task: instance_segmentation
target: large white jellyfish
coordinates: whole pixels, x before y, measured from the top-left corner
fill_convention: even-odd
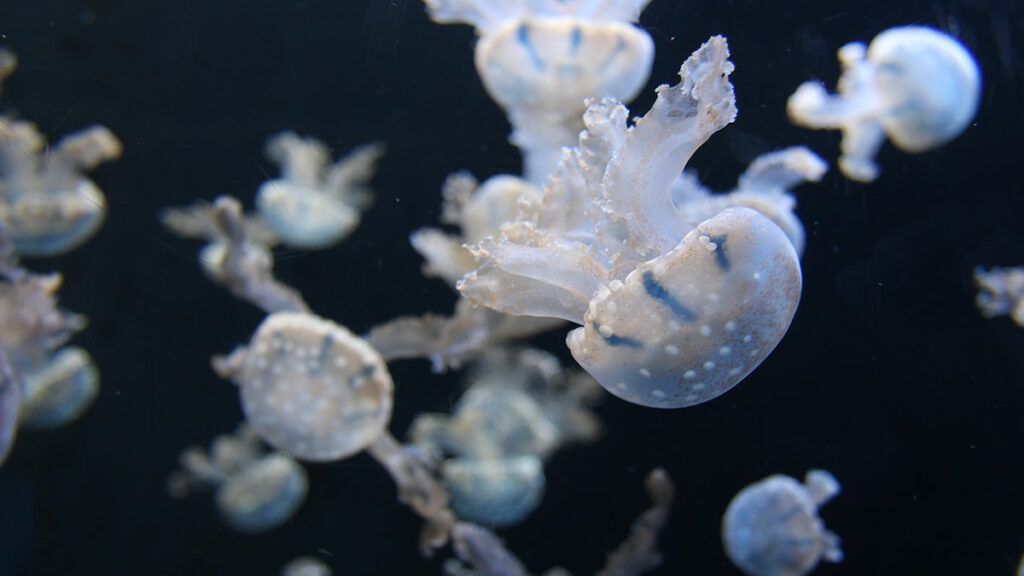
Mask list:
[[[839,493],[840,485],[831,474],[822,470],[812,470],[807,473],[803,484],[788,476],[774,475],[744,488],[731,501],[723,517],[722,536],[726,554],[737,567],[750,576],[800,576],[809,572],[823,559],[829,562],[840,562],[843,557],[838,537],[826,529],[817,514],[817,508]]]
[[[523,151],[525,179],[539,185],[554,170],[562,147],[572,145],[581,127],[580,120],[586,98],[612,97],[625,102],[634,98],[649,77],[654,54],[653,41],[645,31],[634,25],[649,0],[544,0],[529,2],[514,0],[424,0],[432,18],[441,23],[461,22],[474,25],[480,37],[475,49],[475,66],[488,93],[505,110],[514,129],[510,140]]]
[[[612,394],[641,405],[668,408],[696,405],[724,393],[757,367],[774,348],[788,329],[801,295],[801,273],[795,245],[771,218],[738,202],[699,223],[687,214],[706,214],[707,210],[674,204],[686,195],[699,204],[710,201],[706,194],[673,195],[673,186],[693,152],[712,135],[733,120],[736,112],[729,74],[733,69],[724,37],[712,37],[682,65],[679,85],[659,87],[654,107],[631,127],[627,126],[628,109],[611,99],[590,103],[577,149],[567,149],[541,200],[521,199],[519,220],[503,225],[499,234],[472,247],[482,265],[459,282],[459,290],[477,304],[516,314],[562,318],[584,326],[571,332],[566,341],[576,360]],[[791,201],[779,213],[790,211]]]
[[[787,107],[792,122],[812,128],[839,128],[843,134],[839,167],[846,176],[854,180],[871,181],[877,177],[878,169],[873,157],[887,136],[900,150],[915,153],[935,148],[957,137],[973,119],[976,113],[981,89],[981,74],[972,56],[955,38],[936,30],[920,26],[908,26],[889,29],[877,35],[867,47],[857,41],[843,46],[838,53],[843,70],[838,85],[838,94],[830,96],[820,82],[805,82],[789,99]]]

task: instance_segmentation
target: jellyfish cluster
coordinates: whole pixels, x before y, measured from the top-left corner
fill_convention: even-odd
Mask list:
[[[422,274],[445,282],[459,300],[452,312],[384,318],[362,334],[316,312],[299,290],[274,276],[275,246],[294,251],[329,250],[351,235],[373,204],[372,180],[387,148],[381,142],[358,146],[337,160],[317,137],[286,131],[268,137],[265,155],[281,169],[247,199],[222,194],[164,210],[159,220],[175,236],[200,241],[199,265],[209,279],[265,315],[252,334],[238,333],[239,346],[212,357],[213,372],[236,388],[244,422],[202,447],[185,448],[167,484],[175,499],[208,490],[226,526],[243,533],[270,532],[291,521],[314,489],[306,469],[366,454],[391,476],[400,501],[423,521],[418,547],[423,554],[447,553],[446,575],[528,575],[530,571],[495,532],[526,521],[544,502],[547,463],[557,452],[595,441],[603,432],[599,403],[624,401],[642,408],[677,409],[715,401],[756,371],[782,341],[799,307],[804,286],[801,259],[811,241],[796,211],[795,188],[821,180],[829,163],[807,147],[790,143],[755,157],[730,190],[713,191],[689,164],[702,145],[735,121],[739,113],[730,76],[736,70],[725,36],[709,37],[680,65],[677,83],[658,86],[650,109],[635,113],[625,106],[644,88],[652,68],[655,41],[637,23],[645,0],[424,0],[434,22],[472,25],[475,30],[474,64],[486,93],[508,114],[512,142],[523,154],[523,173],[478,176],[457,170],[442,184],[439,225],[411,231],[409,243],[423,258]],[[0,463],[19,429],[56,427],[77,417],[97,395],[98,371],[85,349],[67,344],[85,320],[55,306],[61,276],[35,274],[20,266],[19,257],[48,257],[76,248],[98,230],[108,209],[101,192],[83,173],[119,156],[122,146],[109,130],[96,126],[66,137],[43,155],[45,142],[32,123],[0,115],[0,409]],[[802,83],[788,100],[788,116],[799,126],[842,130],[838,169],[851,180],[872,181],[882,175],[874,156],[886,139],[905,152],[916,153],[944,145],[966,130],[976,114],[982,77],[968,50],[949,34],[918,25],[883,31],[867,45],[855,41],[838,50],[843,72],[834,95],[817,82]],[[727,558],[751,576],[797,576],[843,558],[838,536],[825,529],[817,509],[839,492],[839,482],[827,471],[811,470],[803,483],[779,473],[742,489],[724,511],[721,536]],[[622,545],[609,554],[602,575],[647,573],[662,563],[657,541],[676,499],[669,473],[656,468],[645,482],[652,506],[637,519]],[[430,384],[395,381],[388,363],[408,359],[428,360],[435,373],[464,370],[463,388],[447,412],[420,412],[405,432],[393,429],[392,413],[403,387]],[[1024,325],[1024,273],[1014,269],[977,272],[978,304],[986,316],[1008,314]],[[533,336],[571,326],[564,343],[578,367],[527,343]],[[331,574],[319,559],[302,557],[282,568],[288,576]],[[14,69],[14,55],[0,51],[0,80]]]
[[[87,350],[67,342],[87,325],[85,317],[57,307],[57,298],[63,279],[60,273],[38,274],[22,266],[21,259],[60,256],[87,242],[101,227],[106,214],[106,201],[99,187],[83,174],[101,163],[119,158],[123,145],[106,127],[95,125],[64,137],[51,149],[35,124],[11,114],[0,114],[0,328],[0,466],[13,446],[18,429],[42,430],[60,427],[78,418],[94,402],[99,390],[99,371]],[[0,47],[0,83],[15,70],[18,61],[13,52]]]

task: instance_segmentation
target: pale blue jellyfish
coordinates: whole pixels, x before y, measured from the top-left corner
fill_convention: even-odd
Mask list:
[[[282,175],[261,185],[256,195],[256,206],[259,214],[286,245],[302,249],[317,249],[329,247],[346,238],[359,224],[362,211],[371,203],[372,195],[367,183],[374,173],[376,162],[384,152],[383,144],[373,144],[360,147],[331,165],[328,149],[322,142],[310,137],[300,137],[290,131],[271,136],[266,147],[267,156],[281,167]]]
[[[219,436],[211,444],[209,453],[196,446],[183,452],[180,459],[182,468],[170,477],[168,487],[172,496],[180,498],[197,489],[215,488],[215,500],[218,511],[226,524],[238,531],[252,533],[262,532],[279,526],[292,517],[302,505],[308,492],[308,481],[304,468],[283,452],[267,452],[248,427],[242,426],[235,434]]]
[[[216,361],[215,366],[221,377],[230,378],[238,385],[243,410],[254,433],[276,448],[305,461],[330,461],[345,458],[365,449],[382,435],[391,416],[393,381],[378,353],[364,341],[337,324],[310,314],[297,312],[278,312],[267,317],[254,334],[248,346],[238,348],[229,357]]]
[[[722,537],[726,554],[733,563],[749,576],[800,576],[809,572],[823,559],[829,562],[840,562],[843,557],[837,536],[827,530],[817,514],[817,508],[839,493],[840,486],[831,474],[822,470],[812,470],[807,473],[803,484],[788,476],[774,475],[744,488],[731,501],[722,519]]]
[[[838,53],[843,70],[836,95],[829,95],[819,82],[803,83],[790,98],[787,107],[791,119],[797,124],[812,128],[839,128],[843,134],[839,167],[848,178],[861,181],[873,181],[879,173],[873,157],[887,136],[902,151],[918,153],[943,145],[964,131],[976,114],[981,90],[981,74],[971,54],[954,38],[942,32],[923,26],[907,26],[885,30],[873,39],[869,46],[856,42],[844,45]]]

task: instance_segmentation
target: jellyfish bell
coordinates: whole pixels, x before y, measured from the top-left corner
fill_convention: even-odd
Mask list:
[[[624,400],[650,407],[675,408],[696,405],[723,394],[749,374],[767,357],[786,333],[799,303],[802,285],[799,261],[793,246],[781,229],[765,216],[748,208],[730,208],[695,227],[675,249],[640,265],[623,280],[602,288],[590,303],[583,326],[571,332],[566,341],[575,359],[608,391]]]
[[[536,17],[507,22],[496,30],[482,36],[475,49],[475,64],[489,95],[506,109],[530,107],[563,110],[584,110],[583,100],[589,97],[612,97],[624,101],[634,98],[647,81],[653,61],[653,42],[646,32],[628,23],[559,17]]]
[[[393,399],[393,382],[379,354],[367,343],[338,324],[307,313],[281,312],[268,316],[258,328],[248,346],[214,362],[218,373],[233,380],[239,387],[242,406],[249,423],[256,434],[271,445],[302,460],[313,461],[330,461],[344,458],[361,451],[381,435],[390,419]]]
[[[953,139],[963,131],[975,116],[980,96],[981,80],[979,69],[969,52],[952,36],[924,26],[906,26],[886,30],[873,39],[867,50],[867,58],[876,68],[875,81],[878,97],[886,111],[879,119],[893,143],[907,152],[919,152],[939,146]]]
[[[21,366],[24,397],[19,415],[20,425],[26,428],[39,430],[57,428],[75,420],[89,408],[96,398],[99,390],[99,373],[90,355],[85,350],[75,346],[69,346],[42,360]]]
[[[352,232],[360,221],[360,212],[319,189],[282,179],[266,181],[260,186],[256,198],[256,206],[261,216],[287,246],[304,249],[317,249],[331,246],[342,240]]]
[[[293,516],[304,501],[308,491],[308,481],[304,468],[292,459],[277,452],[259,459],[245,465],[238,474],[231,477],[217,490],[216,497],[217,506],[225,522],[238,531],[250,533],[262,532],[280,525]]]
[[[452,509],[461,519],[494,527],[505,527],[517,524],[530,515],[542,502],[545,486],[545,477],[540,459],[531,455],[491,460],[480,460],[468,458],[453,458],[446,461],[443,468],[443,480],[450,497]]]
[[[75,249],[95,234],[103,224],[107,210],[104,196],[94,182],[83,178],[73,188],[50,191],[43,194],[27,194],[0,200],[0,219],[17,253],[24,256],[39,257],[59,255]]]
[[[801,576],[808,573],[823,559],[829,562],[840,562],[843,557],[838,536],[827,530],[817,513],[817,509],[840,491],[840,485],[831,474],[822,470],[810,470],[802,484],[792,477],[777,474],[745,487],[732,500],[723,516],[722,537],[726,554],[732,562],[746,574],[752,576]]]

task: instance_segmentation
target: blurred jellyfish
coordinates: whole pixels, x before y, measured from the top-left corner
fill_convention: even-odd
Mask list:
[[[475,48],[475,66],[488,93],[505,110],[514,129],[510,141],[524,152],[524,179],[538,186],[553,171],[559,159],[561,147],[572,145],[582,125],[580,119],[586,98],[612,97],[624,101],[632,100],[644,85],[650,73],[654,55],[653,42],[645,31],[634,25],[649,0],[616,0],[601,2],[523,2],[516,0],[425,0],[431,19],[441,23],[461,22],[473,25],[480,37]]]
[[[411,442],[431,453],[449,455],[441,466],[442,478],[451,498],[451,506],[461,519],[495,527],[509,526],[524,520],[541,502],[545,486],[543,461],[561,445],[596,439],[600,429],[599,421],[589,408],[599,397],[600,389],[592,379],[580,373],[564,371],[555,356],[536,350],[494,350],[487,351],[472,367],[467,390],[458,400],[452,415],[425,413],[417,416],[410,429]]]
[[[45,138],[32,123],[0,114],[0,222],[18,254],[33,257],[59,255],[74,249],[89,239],[102,225],[106,212],[105,198],[97,185],[83,175],[101,163],[117,159],[122,153],[122,143],[104,126],[93,126],[63,137],[55,146],[48,147]],[[17,59],[11,51],[0,49],[0,82],[15,70]]]
[[[843,70],[836,95],[829,95],[819,82],[806,82],[790,97],[787,106],[790,117],[796,124],[812,128],[839,128],[843,133],[839,166],[846,176],[854,180],[872,181],[879,175],[874,156],[887,136],[899,149],[913,153],[922,152],[944,144],[961,134],[975,116],[981,92],[981,74],[971,54],[955,39],[944,33],[923,26],[906,26],[886,30],[873,39],[869,46],[856,42],[843,46],[838,53]]]
[[[180,459],[182,468],[170,477],[168,487],[172,496],[180,498],[197,489],[214,488],[216,505],[224,521],[235,530],[250,533],[262,532],[279,526],[292,517],[302,505],[308,492],[308,483],[305,471],[294,459],[281,452],[267,453],[255,435],[243,425],[232,435],[217,436],[211,444],[209,454],[198,447],[192,447],[183,452]]]
[[[99,373],[88,352],[76,346],[69,346],[44,359],[21,363],[19,370],[23,386],[21,406],[19,414],[20,426],[31,429],[50,429],[62,426],[78,418],[95,401],[99,388]]]
[[[384,154],[384,145],[377,143],[360,147],[329,167],[329,151],[323,143],[311,137],[301,137],[291,132],[284,132],[273,136],[267,141],[266,152],[269,158],[281,167],[283,177],[263,183],[256,194],[256,206],[259,214],[287,246],[303,249],[317,249],[330,247],[348,236],[359,224],[362,211],[371,203],[372,195],[367,183],[374,173],[376,161]]]
[[[332,576],[332,572],[328,566],[318,559],[307,556],[302,556],[287,563],[282,569],[281,576]]]
[[[840,562],[843,557],[837,536],[825,529],[824,524],[818,517],[817,508],[839,493],[840,486],[831,474],[822,470],[812,470],[807,473],[803,484],[788,476],[774,475],[744,488],[731,501],[723,517],[722,536],[726,554],[737,567],[750,576],[798,576],[809,573],[821,559],[830,562]]]
[[[480,460],[465,458],[453,458],[444,462],[442,473],[444,484],[450,496],[452,509],[460,519],[495,527],[504,527],[519,523],[532,513],[542,501],[545,487],[545,478],[542,462],[536,457],[530,455],[490,460]]]
[[[989,318],[1008,314],[1018,326],[1024,327],[1024,267],[996,268],[987,271],[979,267],[974,270],[974,281],[979,290],[976,299],[976,304],[984,317]]]
[[[795,313],[801,293],[801,272],[795,244],[778,225],[759,211],[728,202],[713,213],[698,206],[676,206],[679,200],[718,203],[714,196],[673,194],[673,184],[698,146],[735,118],[734,95],[727,76],[733,69],[724,37],[713,37],[689,57],[680,70],[681,83],[673,87],[661,86],[652,109],[628,128],[628,109],[612,99],[591,103],[584,117],[586,127],[576,149],[568,149],[539,201],[521,200],[518,219],[472,247],[480,266],[461,280],[459,290],[473,302],[507,313],[561,318],[583,325],[568,335],[567,344],[575,359],[609,392],[632,403],[670,409],[698,404],[726,392],[756,368],[782,339]],[[686,214],[713,214],[702,222],[693,222]],[[774,195],[789,208],[793,207],[784,194]],[[770,169],[763,174],[765,182],[773,182]],[[772,194],[760,194],[768,202]]]
[[[78,417],[93,401],[98,390],[98,373],[88,353],[76,347],[62,348],[73,335],[85,326],[85,317],[57,308],[57,293],[62,281],[59,274],[37,275],[19,267],[12,242],[0,231],[0,348],[0,464],[9,451],[18,427],[47,429],[62,425]]]

